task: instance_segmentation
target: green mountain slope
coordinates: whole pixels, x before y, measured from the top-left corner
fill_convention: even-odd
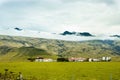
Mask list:
[[[0,52],[1,50],[0,55],[0,61],[27,61],[27,58],[34,58],[39,56],[46,57],[50,56],[51,58],[51,54],[42,49],[38,49],[33,47],[24,47],[16,48],[12,48],[8,47],[10,48],[6,47],[8,48],[7,50],[5,46],[0,46],[5,48],[0,48]]]
[[[0,61],[27,61],[27,58],[31,57],[35,57],[42,56],[48,58],[66,57],[92,57],[96,58],[104,56],[110,56],[114,58],[114,60],[117,60],[113,57],[117,57],[118,61],[119,60],[120,54],[120,41],[112,40],[99,40],[83,41],[79,42],[81,41],[76,42],[74,41],[66,41],[58,40],[46,39],[38,38],[22,37],[8,36],[0,35]]]

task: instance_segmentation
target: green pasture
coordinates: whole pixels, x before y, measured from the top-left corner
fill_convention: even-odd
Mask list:
[[[46,63],[48,62],[41,62],[43,63],[39,62],[7,62],[5,63],[1,62],[0,65],[0,73],[4,74],[4,69],[9,69],[9,71],[15,72],[17,74],[18,72],[22,72],[24,78],[28,80],[120,80],[120,62],[52,62]]]

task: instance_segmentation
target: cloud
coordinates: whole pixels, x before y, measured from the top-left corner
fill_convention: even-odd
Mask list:
[[[116,26],[120,26],[120,15],[119,17],[120,11],[120,0],[5,0],[1,0],[0,3],[1,4],[0,7],[1,12],[0,13],[0,28],[14,27],[18,26],[24,28],[24,29],[48,31],[53,32],[61,32],[66,30],[75,31],[85,31],[94,32],[98,33],[100,30],[100,34],[101,33],[111,32],[111,29],[115,32],[119,30],[116,30]],[[104,31],[104,29],[108,30],[109,31]]]

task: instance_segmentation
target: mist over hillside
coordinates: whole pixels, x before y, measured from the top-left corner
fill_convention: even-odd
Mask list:
[[[53,39],[61,40],[70,41],[78,41],[93,40],[120,40],[119,34],[99,34],[87,32],[78,32],[72,31],[74,32],[70,31],[65,31],[60,33],[56,33],[52,32],[53,33],[49,32],[40,31],[38,30],[39,31],[35,30],[24,29],[22,28],[16,27],[14,28],[0,29],[0,35],[5,35],[14,36],[18,36],[29,37],[38,38]]]

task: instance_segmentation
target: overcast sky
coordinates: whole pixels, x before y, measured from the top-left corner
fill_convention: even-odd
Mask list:
[[[18,27],[25,29],[35,30],[53,32],[62,32],[66,30],[72,31],[87,32],[87,31],[95,33],[120,33],[120,0],[0,0],[0,28],[3,29]]]

